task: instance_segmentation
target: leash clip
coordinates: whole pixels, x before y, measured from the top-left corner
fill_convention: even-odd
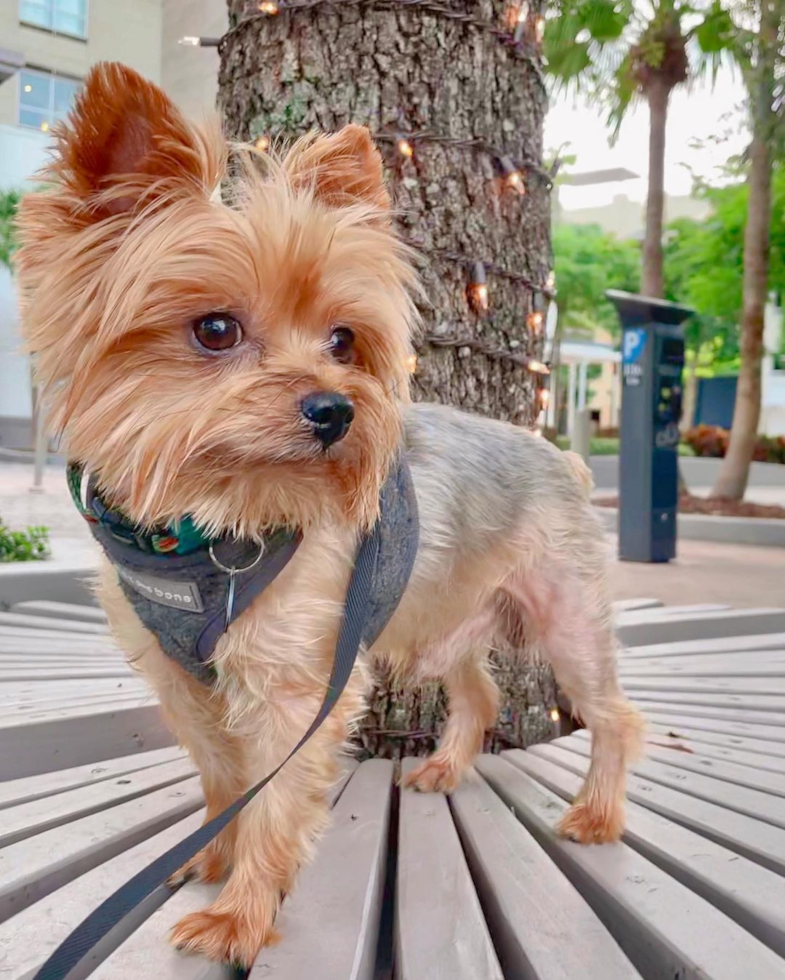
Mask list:
[[[235,566],[229,567],[225,565],[217,558],[214,548],[214,541],[209,544],[209,555],[214,565],[220,570],[229,575],[226,607],[224,633],[231,623],[235,597],[235,580],[237,575],[250,571],[259,564],[265,552],[264,542],[259,543],[259,552],[253,562],[241,568]]]

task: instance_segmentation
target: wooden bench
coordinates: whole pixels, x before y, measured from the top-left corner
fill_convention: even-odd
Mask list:
[[[628,829],[623,844],[587,848],[557,839],[553,830],[588,767],[591,737],[584,730],[546,744],[480,758],[471,778],[450,798],[399,791],[393,762],[348,762],[332,797],[333,823],[281,912],[282,943],[261,953],[249,976],[255,980],[607,980],[642,977],[655,980],[785,980],[785,611],[737,611],[714,607],[662,607],[648,599],[618,608],[619,631],[627,645],[619,663],[622,680],[649,720],[648,753],[630,773]],[[49,601],[45,593],[0,615],[0,980],[29,979],[61,940],[108,894],[201,822],[203,803],[196,772],[158,720],[157,707],[108,638],[101,610]],[[162,887],[120,924],[75,972],[70,980],[231,980],[235,970],[172,950],[165,938],[179,917],[209,903],[221,887],[189,883],[174,894]]]

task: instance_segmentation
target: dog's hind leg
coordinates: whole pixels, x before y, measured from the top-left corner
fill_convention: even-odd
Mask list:
[[[502,588],[519,607],[530,635],[553,666],[557,681],[571,702],[574,712],[592,733],[592,750],[590,770],[582,789],[560,824],[560,834],[584,843],[599,843],[617,840],[623,832],[626,768],[641,750],[642,718],[621,691],[616,675],[615,642],[609,604],[604,593],[604,582],[581,577],[576,571],[552,561],[547,567],[512,574]]]

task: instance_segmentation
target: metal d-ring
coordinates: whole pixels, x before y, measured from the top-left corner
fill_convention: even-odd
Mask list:
[[[235,579],[237,575],[250,571],[258,565],[264,555],[265,549],[264,544],[260,542],[259,549],[259,553],[253,562],[244,567],[240,568],[234,567],[230,568],[225,565],[216,557],[213,542],[210,542],[208,550],[212,562],[218,569],[229,575],[229,580],[227,596],[224,631],[226,631],[231,623],[235,596]]]

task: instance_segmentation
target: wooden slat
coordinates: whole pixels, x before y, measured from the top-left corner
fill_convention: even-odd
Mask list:
[[[577,977],[630,978],[639,976],[592,910],[537,843],[487,784],[476,776],[464,783],[451,797],[451,808],[484,908],[505,976],[524,980],[564,980]]]
[[[18,603],[11,607],[10,611],[58,619],[66,619],[91,622],[106,623],[107,617],[103,610],[94,606],[80,605],[44,600],[30,600]]]
[[[504,980],[490,937],[480,905],[445,797],[440,794],[422,794],[410,790],[401,792],[396,897],[396,980]],[[404,760],[403,767],[404,776],[422,760]]]
[[[694,729],[709,732],[723,733],[731,736],[748,737],[767,740],[777,743],[785,743],[785,727],[772,722],[770,716],[761,716],[754,712],[740,710],[693,708],[688,711],[682,706],[673,706],[670,711],[667,706],[654,703],[640,706],[648,720],[669,726],[687,724]]]
[[[0,850],[0,922],[32,904],[73,879],[191,813],[204,804],[199,779],[192,778],[118,805],[108,811],[101,811],[74,821],[66,826],[54,828]]]
[[[54,630],[66,634],[78,634],[82,635],[97,634],[105,636],[109,634],[109,628],[107,622],[76,620],[67,618],[59,619],[34,615],[26,613],[0,611],[0,626],[17,626],[33,630],[37,629]]]
[[[503,758],[484,755],[477,766],[496,791],[587,898],[647,980],[707,980],[738,980],[743,977],[785,978],[785,961],[727,916],[624,843],[593,848],[557,839],[555,829],[567,804]],[[601,964],[597,971],[586,968],[575,976],[606,976]]]
[[[166,829],[149,837],[66,884],[0,925],[0,975],[5,980],[31,980],[37,970],[87,914],[142,868],[201,826],[204,811],[199,811],[173,824]],[[171,894],[168,888],[162,887],[122,920],[75,971],[69,974],[69,980],[81,980],[151,915]],[[154,976],[167,980],[173,975],[165,970],[166,948],[162,946],[159,952],[161,967]],[[141,976],[127,980],[144,980]]]
[[[638,610],[651,609],[660,607],[664,604],[660,600],[649,598],[642,598],[640,599],[627,599],[617,600],[613,602],[613,608],[616,613],[620,613]]]
[[[623,685],[631,697],[652,698],[655,694],[668,696],[686,694],[690,693],[732,695],[734,704],[749,703],[757,710],[764,710],[759,707],[762,703],[770,705],[774,710],[785,709],[785,678],[781,669],[772,677],[760,679],[743,677],[727,678],[706,676],[702,677],[664,675],[651,678],[632,677],[625,674]]]
[[[135,772],[106,781],[69,790],[47,798],[30,801],[4,810],[0,827],[0,846],[4,846],[107,808],[183,780],[195,774],[194,764],[188,757]]]
[[[0,717],[0,757],[3,761],[3,774],[7,780],[119,757],[140,751],[161,748],[173,744],[175,739],[163,723],[158,706],[154,704],[133,705],[99,711],[86,707],[38,713],[20,720]]]
[[[676,747],[666,747],[667,743],[650,741],[646,744],[645,759],[655,763],[661,763],[683,770],[708,776],[721,781],[767,793],[774,796],[785,797],[785,774],[765,771],[727,760],[721,760],[698,755],[688,751],[681,751]],[[591,752],[590,740],[571,737],[558,738],[550,744],[589,757]]]
[[[630,773],[627,782],[628,798],[770,869],[785,875],[785,832],[780,828],[706,801]],[[543,746],[544,751],[538,751],[536,755],[583,777],[589,770],[589,760],[561,749]],[[513,764],[518,764],[519,758],[514,750],[504,757]],[[527,751],[534,757],[533,747]]]
[[[737,636],[722,636],[706,639],[659,643],[626,648],[622,650],[623,663],[630,663],[639,658],[657,657],[662,658],[678,658],[684,656],[698,656],[728,652],[759,651],[785,649],[785,632],[775,632]]]
[[[616,632],[623,645],[632,647],[664,643],[747,635],[758,633],[771,633],[785,631],[785,610],[776,608],[735,610],[701,613],[665,620],[631,623],[619,627]]]
[[[785,956],[785,878],[744,858],[706,838],[636,804],[630,804],[627,809],[625,841],[672,876],[711,902],[780,955]],[[576,796],[582,786],[582,778],[550,762],[527,753],[516,756],[515,764],[547,788],[568,801]]]
[[[107,761],[36,776],[0,782],[0,810],[12,806],[30,802],[88,785],[93,785],[103,781],[185,758],[185,753],[181,748],[173,746],[166,748]]]
[[[658,622],[663,620],[679,618],[688,618],[698,614],[710,613],[729,610],[731,608],[726,604],[693,604],[691,605],[662,605],[644,609],[626,610],[617,615],[616,622],[618,626],[648,622]]]
[[[752,718],[756,717],[760,723],[785,726],[785,698],[781,695],[759,695],[746,697],[728,694],[697,694],[647,691],[635,693],[634,700],[642,704],[653,705],[667,704],[668,709],[689,706],[708,709],[735,710],[741,709]]]
[[[683,737],[692,745],[702,751],[709,747],[722,752],[725,747],[746,757],[772,761],[777,766],[785,764],[785,744],[744,736],[730,735],[714,732],[708,732],[687,724],[666,724],[650,721],[646,724],[649,731],[658,735]]]

